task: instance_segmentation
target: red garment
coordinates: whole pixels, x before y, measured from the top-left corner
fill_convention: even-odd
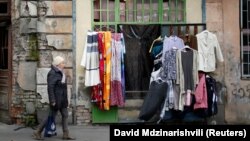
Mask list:
[[[205,74],[203,73],[199,73],[199,79],[200,77],[198,85],[195,91],[195,99],[196,101],[194,105],[194,109],[204,108],[208,108],[207,98],[207,94],[206,83]]]
[[[103,109],[103,98],[101,97],[103,97],[101,92],[100,89],[100,85],[97,85],[92,87],[91,98],[91,102],[96,103],[97,106],[101,109]]]
[[[103,51],[105,50],[104,47],[104,33],[100,32],[98,34],[98,43],[99,59],[99,69],[100,79],[101,83],[99,89],[101,96],[101,100],[100,98],[101,104],[99,106],[100,109],[104,109],[104,104],[103,106],[104,99],[103,101],[104,85],[104,74],[105,70],[103,69],[105,69],[104,64],[105,64],[104,55],[105,52]]]

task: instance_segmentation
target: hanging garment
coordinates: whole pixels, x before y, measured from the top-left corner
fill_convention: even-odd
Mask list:
[[[105,46],[104,41],[105,41],[104,37],[104,33],[102,32],[98,32],[98,42],[99,58],[99,63],[100,79],[101,82],[98,87],[99,88],[98,99],[99,104],[98,102],[98,104],[100,109],[104,109],[104,102],[103,104],[104,100],[103,98],[104,92],[104,80],[105,66],[105,62],[104,58],[105,54]]]
[[[142,106],[140,110],[139,117],[140,120],[144,120],[147,121],[151,119],[157,112],[158,111],[160,110],[161,106],[165,99],[168,86],[166,82],[164,82],[154,81],[150,83],[149,91],[144,99]]]
[[[185,105],[184,110],[179,116],[179,118],[184,122],[197,122],[199,121],[201,122],[205,119],[199,115],[197,115],[197,111],[194,111],[194,107],[193,109],[195,101],[195,96],[193,95],[191,95],[191,100],[192,98],[191,102],[192,102],[190,106],[186,106]]]
[[[121,67],[122,58],[124,47],[121,39],[122,37],[121,33],[112,33],[112,39],[111,50],[112,54],[111,59],[111,88],[110,101],[110,105],[113,106],[124,106],[124,100],[122,92],[122,71],[122,65]]]
[[[162,56],[163,42],[161,41],[155,41],[154,39],[154,44],[152,46],[150,54],[151,57],[154,62],[153,64],[154,66],[153,65],[154,70],[157,70],[162,67]]]
[[[224,61],[220,46],[218,41],[216,35],[212,33],[207,30],[204,31],[196,35],[198,43],[198,57],[199,63],[198,70],[205,72],[211,72],[215,71],[216,67],[216,58],[221,62],[223,62]]]
[[[167,80],[168,88],[166,94],[166,96],[164,102],[163,107],[160,114],[160,120],[158,121],[159,123],[162,119],[167,120],[172,118],[172,114],[171,111],[174,107],[174,99],[175,99],[173,84],[172,80]]]
[[[125,69],[126,83],[125,83],[127,92],[128,91],[133,91],[137,90],[141,91],[144,90],[148,90],[149,87],[150,75],[153,69],[153,61],[150,56],[149,52],[151,44],[152,44],[153,40],[160,36],[160,26],[158,25],[121,25],[119,30],[124,34],[124,38],[126,46],[125,65]]]
[[[163,49],[163,42],[161,41],[157,41],[153,43],[155,44],[153,45],[150,53],[152,58],[152,59],[156,59],[159,53],[161,53]]]
[[[212,77],[208,75],[206,75],[206,80],[207,92],[208,112],[208,116],[212,116],[217,114],[218,112],[217,99],[218,101],[216,90],[216,80]]]
[[[154,48],[155,45],[159,43],[163,44],[162,40],[163,42],[163,40],[161,36],[160,35],[157,39],[153,40],[153,41],[150,48],[149,53],[151,53],[153,48]]]
[[[105,44],[104,42],[105,45],[104,50],[105,69],[104,80],[104,91],[103,95],[104,103],[104,108],[105,110],[109,110],[110,108],[110,101],[111,85],[111,55],[112,57],[111,50],[111,32],[107,31],[108,32],[104,32],[104,36],[105,42],[104,40]]]
[[[162,76],[163,69],[162,67],[157,70],[154,70],[154,68],[151,74],[150,81],[150,83],[154,81],[162,80],[162,79],[161,75]]]
[[[167,37],[164,38],[163,45],[163,56],[166,56],[165,55],[165,53],[170,50],[175,49],[180,49],[184,48],[185,45],[184,44],[183,40],[180,38],[174,35],[171,36],[167,38]],[[165,63],[165,58],[163,57],[162,59],[163,59],[162,62]],[[167,59],[166,61],[168,61]]]
[[[193,51],[191,50],[189,51],[181,51],[181,65],[183,70],[184,82],[184,89],[185,91],[189,90],[193,90],[194,88],[194,81],[192,75],[193,77],[193,62],[196,60],[193,60]],[[197,72],[198,74],[198,71]]]
[[[167,51],[166,51],[164,55],[164,57],[163,55],[165,62],[164,60],[162,67],[163,65],[163,74],[162,78],[165,80],[176,80],[176,54],[177,50],[175,49],[171,49]]]
[[[91,102],[95,103],[100,109],[103,109],[103,96],[101,92],[102,92],[101,89],[101,84],[95,86],[93,86],[91,92]]]
[[[179,110],[183,110],[185,104],[186,98],[185,93],[186,95],[187,90],[191,90],[191,93],[194,93],[195,87],[198,83],[199,80],[198,75],[198,65],[197,54],[198,54],[196,50],[190,49],[185,52],[181,49],[177,51],[176,58],[176,67],[177,75],[176,84],[178,84],[180,88],[179,101]],[[190,59],[192,61],[190,62]]]
[[[104,33],[102,32],[98,32],[98,44],[99,60],[99,68],[100,80],[100,84],[97,85],[92,87],[91,97],[91,101],[95,103],[100,109],[104,109],[104,104],[103,106],[104,99],[103,101],[104,85],[104,70],[105,72],[104,67]]]
[[[125,95],[126,97],[125,93],[125,89],[126,91],[125,86],[125,61],[124,63],[125,59],[124,59],[126,52],[125,43],[124,39],[124,35],[122,33],[121,35],[121,42],[122,46],[121,50],[122,48],[121,54],[122,52],[121,59],[121,78],[122,88],[122,92],[124,100],[125,102]]]
[[[85,86],[94,86],[100,84],[99,66],[99,61],[98,44],[98,32],[88,31],[84,50],[83,55],[81,62],[81,66],[85,67]]]
[[[199,73],[199,82],[196,88],[195,93],[195,100],[194,109],[206,109],[208,108],[207,99],[207,90],[206,83],[205,74],[203,73]]]

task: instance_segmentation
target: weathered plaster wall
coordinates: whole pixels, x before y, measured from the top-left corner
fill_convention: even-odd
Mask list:
[[[11,117],[13,118],[13,122],[18,123],[23,123],[29,120],[36,118],[37,113],[46,108],[48,99],[47,96],[46,80],[47,74],[50,68],[53,57],[60,55],[64,57],[66,61],[66,68],[65,72],[67,77],[68,87],[68,93],[71,97],[72,89],[72,83],[73,79],[72,74],[72,63],[74,59],[72,55],[72,1],[56,0],[12,0],[12,38],[13,56],[12,60],[13,80],[13,86],[11,110]]]
[[[219,114],[215,118],[218,123],[237,124],[250,124],[250,99],[249,88],[250,90],[249,80],[245,80],[241,79],[241,69],[240,40],[240,27],[239,22],[240,18],[239,7],[239,1],[233,0],[207,0],[206,4],[207,14],[207,28],[216,34],[220,43],[223,52],[225,63],[218,63],[218,68],[214,74],[218,81],[219,107]]]
[[[221,0],[206,0],[206,19],[207,29],[212,32],[216,34],[223,54],[224,60],[227,60],[226,55],[226,48],[224,45],[224,37],[223,18],[223,5]],[[225,98],[226,94],[225,73],[225,65],[226,61],[222,62],[217,61],[216,67],[216,71],[212,72],[211,75],[216,79],[218,99],[218,114],[211,118],[210,119],[210,123],[213,124],[224,124],[225,116]]]
[[[90,93],[89,89],[84,86],[84,69],[80,64],[82,59],[83,51],[85,43],[86,38],[86,34],[88,30],[91,30],[91,0],[76,0],[76,50],[76,81],[77,101],[77,111],[78,111],[76,115],[77,117],[77,124],[85,124],[91,122],[91,118],[90,113],[91,111],[90,106],[91,108],[90,99]]]
[[[241,66],[240,62],[241,58],[240,51],[240,27],[239,23],[240,18],[239,7],[239,1],[231,0],[223,0],[223,13],[224,41],[224,48],[226,49],[225,74],[225,80],[227,88],[227,93],[225,113],[225,119],[227,123],[244,124],[250,124],[250,87],[249,80],[245,80],[241,79]]]
[[[186,19],[187,23],[202,23],[202,0],[186,0]]]

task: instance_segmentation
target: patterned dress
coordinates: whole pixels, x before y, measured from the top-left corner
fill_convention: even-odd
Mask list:
[[[112,61],[111,70],[111,87],[110,104],[113,106],[124,106],[124,102],[122,86],[122,58],[124,47],[121,39],[122,37],[120,33],[113,33],[112,36],[112,47],[111,45],[112,52],[111,63]]]

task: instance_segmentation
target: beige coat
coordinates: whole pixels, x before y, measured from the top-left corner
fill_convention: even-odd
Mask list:
[[[198,70],[205,72],[211,72],[215,71],[216,67],[216,58],[221,62],[223,62],[224,61],[220,46],[218,41],[216,35],[212,33],[207,30],[204,31],[196,35],[198,44],[198,57],[199,63]]]
[[[181,110],[183,110],[185,102],[185,98],[184,94],[186,93],[184,86],[185,85],[183,68],[182,67],[182,60],[181,53],[182,49],[180,49],[177,51],[176,58],[176,69],[177,75],[176,84],[179,85],[180,90],[179,97],[179,105],[178,109]],[[192,95],[194,93],[196,85],[197,85],[199,81],[198,72],[198,63],[199,65],[197,57],[198,52],[195,50],[193,50],[193,77],[192,75],[194,83],[193,82],[194,86],[194,87],[191,91]]]

